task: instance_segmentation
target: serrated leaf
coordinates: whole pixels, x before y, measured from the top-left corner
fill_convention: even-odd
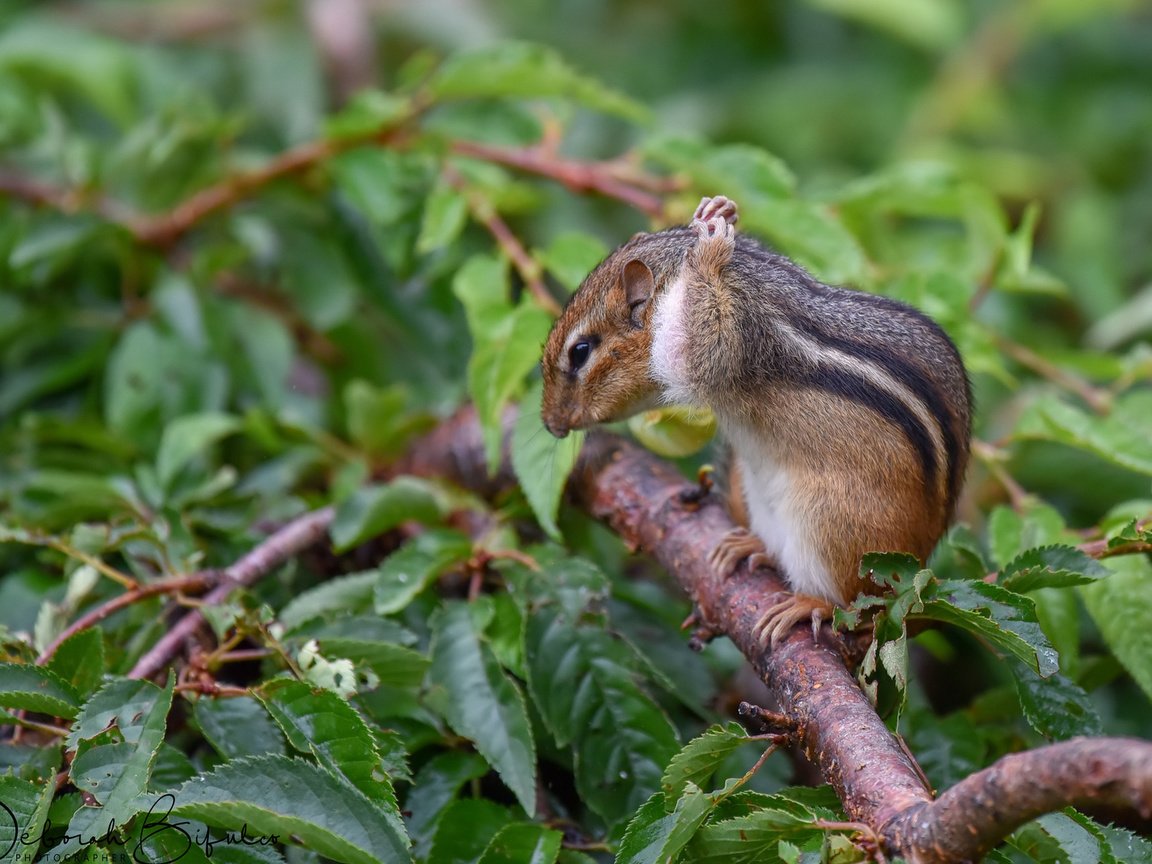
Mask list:
[[[416,243],[416,251],[420,254],[425,254],[451,246],[465,226],[467,215],[467,201],[462,193],[445,181],[439,180],[431,190],[425,202],[423,219]]]
[[[1059,512],[1047,504],[1033,504],[1023,512],[1004,506],[996,507],[990,515],[988,523],[988,539],[993,557],[998,565],[1004,565],[1021,553],[1034,547],[1062,544],[1067,545],[1072,539]]]
[[[346,658],[369,667],[377,678],[380,685],[415,690],[420,686],[430,662],[424,655],[410,648],[395,643],[339,637],[325,637],[320,639],[320,647],[325,656]]]
[[[374,578],[373,592],[375,612],[381,615],[388,615],[406,608],[416,596],[449,568],[467,560],[472,554],[472,541],[464,534],[446,529],[435,529],[423,533],[407,543],[387,558],[381,565]]]
[[[1058,588],[1089,583],[1109,575],[1110,571],[1095,559],[1075,547],[1055,545],[1031,549],[1021,553],[1005,566],[997,582],[1008,590],[1024,593],[1040,588],[1053,587]]]
[[[503,827],[491,840],[481,856],[477,864],[553,864],[559,855],[563,834],[559,831],[541,825],[529,823],[515,823]]]
[[[85,806],[78,809],[69,822],[66,839],[52,850],[53,855],[67,856],[85,847],[84,838],[99,837],[111,821],[122,825],[137,812],[138,798],[147,791],[153,765],[164,742],[167,716],[171,707],[175,678],[170,676],[168,685],[162,690],[151,684],[152,701],[140,714],[120,716],[118,723],[124,738],[122,743],[85,745],[78,750],[71,767],[73,781],[92,796],[101,806]],[[77,723],[90,723],[92,718],[86,705]],[[111,687],[123,682],[114,682],[102,689],[89,703],[109,692]]]
[[[40,843],[36,838],[41,837],[48,813],[48,809],[55,792],[55,783],[35,783],[8,774],[0,776],[0,799],[4,812],[0,820],[0,864],[15,864],[22,861],[30,862],[36,859]]]
[[[162,486],[168,489],[179,472],[196,456],[224,437],[238,430],[242,424],[239,418],[213,411],[179,417],[167,425],[162,434],[156,461],[157,476]]]
[[[737,749],[749,741],[748,735],[739,724],[732,722],[724,726],[713,726],[684,746],[670,761],[661,779],[661,786],[664,796],[665,809],[671,811],[686,785],[691,782],[701,787],[713,774],[721,763]]]
[[[104,646],[101,629],[96,628],[87,628],[72,635],[59,646],[45,668],[65,679],[79,695],[87,696],[97,689],[101,682],[104,671]]]
[[[560,502],[567,479],[579,455],[584,439],[583,432],[575,432],[562,441],[557,441],[544,428],[540,419],[543,384],[539,381],[531,386],[521,400],[511,443],[511,460],[515,474],[539,524],[549,536],[558,541],[562,538],[556,522]]]
[[[499,666],[489,647],[480,638],[467,604],[449,603],[440,609],[433,620],[432,663],[427,676],[430,688],[427,701],[437,709],[457,733],[473,741],[479,751],[495,769],[527,813],[535,813],[536,777],[535,745],[523,697],[518,688]]]
[[[1113,573],[1110,577],[1078,589],[1093,620],[1100,631],[1108,647],[1148,697],[1152,700],[1152,605],[1147,602],[1152,593],[1152,567],[1144,556],[1126,556],[1107,560],[1104,564]]]
[[[1067,856],[1066,860],[1074,862],[1097,862],[1104,864],[1105,858],[1111,858],[1110,852],[1098,832],[1090,829],[1090,820],[1080,821],[1073,817],[1074,811],[1070,810],[1060,813],[1050,813],[1037,818],[1038,825],[1057,842],[1062,852]]]
[[[71,684],[55,673],[41,667],[23,664],[1,663],[0,668],[0,707],[33,711],[69,719],[76,717],[80,701],[77,693]]]
[[[558,234],[545,249],[535,251],[536,260],[570,292],[575,292],[585,278],[608,254],[609,250],[601,240],[588,234],[573,231]]]
[[[144,731],[139,719],[150,713],[164,691],[151,682],[124,678],[112,678],[84,704],[74,722],[66,740],[69,750],[78,750],[85,741],[96,738],[114,725],[125,741],[130,744],[138,743]]]
[[[361,488],[338,505],[330,532],[336,551],[343,552],[408,520],[428,523],[435,522],[441,515],[439,497],[434,487],[427,481],[415,477],[401,476],[384,485],[372,485]]]
[[[383,802],[389,811],[397,810],[397,801],[390,778],[380,770],[381,758],[372,733],[359,713],[346,701],[330,691],[316,689],[296,680],[278,679],[267,683],[256,692],[257,697],[287,737],[291,745],[299,751],[312,754],[324,765],[348,779],[358,790],[374,801]]]
[[[378,574],[376,570],[359,573],[348,574],[328,580],[307,590],[293,598],[281,611],[278,619],[288,632],[312,619],[334,612],[355,612],[367,608],[371,601]]]
[[[283,738],[264,707],[251,696],[217,699],[201,698],[194,704],[193,715],[205,738],[226,759],[260,755],[267,753],[283,754],[284,750]]]
[[[411,861],[411,850],[397,811],[380,801],[373,801],[344,780],[311,763],[274,755],[238,759],[202,774],[170,792],[176,802],[171,815],[192,817],[219,828],[237,830],[246,824],[249,835],[276,835],[282,842],[291,837],[322,856],[346,864],[391,864]]]
[[[534,98],[554,96],[568,98],[600,111],[633,120],[645,120],[648,112],[644,107],[588,77],[577,73],[553,48],[522,42],[505,42],[457,54],[446,61],[435,74],[429,86],[431,93],[439,100],[486,97],[511,97]]]
[[[681,860],[695,864],[758,864],[775,859],[779,841],[791,840],[802,846],[805,840],[821,833],[812,823],[814,816],[802,807],[775,808],[766,806],[747,815],[708,824],[699,829],[685,850]]]
[[[638,812],[630,823],[619,848],[616,860],[617,864],[662,864],[675,859],[710,814],[713,804],[711,796],[704,794],[692,781],[687,781],[682,794],[675,802],[674,807],[668,813],[659,793],[653,796]]]
[[[1031,600],[995,585],[979,581],[940,580],[935,593],[937,599],[925,602],[923,611],[918,616],[951,623],[980,637],[999,649],[1023,661],[1043,677],[1048,677],[1059,670],[1058,656],[1041,629]]]
[[[1051,740],[1063,740],[1080,735],[1099,735],[1101,730],[1101,720],[1088,694],[1074,682],[1059,672],[1042,679],[1031,667],[1013,659],[1010,663],[1015,680],[1022,710],[1030,726],[1042,735]]]
[[[559,746],[574,746],[576,785],[586,803],[611,823],[618,822],[637,809],[659,787],[663,771],[677,749],[676,732],[660,708],[638,688],[633,673],[626,664],[632,660],[626,647],[597,625],[574,626],[556,605],[549,605],[526,619],[525,656],[532,699]]]
[[[716,430],[716,418],[710,409],[685,406],[672,406],[643,412],[630,418],[628,422],[629,430],[643,446],[664,457],[679,458],[697,453],[714,437]]]

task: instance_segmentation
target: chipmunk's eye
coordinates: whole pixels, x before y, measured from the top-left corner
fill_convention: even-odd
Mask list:
[[[569,358],[570,370],[573,372],[578,371],[588,360],[592,351],[593,346],[591,342],[582,340],[575,343],[569,348]]]

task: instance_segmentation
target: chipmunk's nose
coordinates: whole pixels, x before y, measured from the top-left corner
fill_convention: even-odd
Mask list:
[[[544,417],[544,425],[545,429],[552,433],[557,438],[568,438],[568,426],[560,423],[551,422]]]

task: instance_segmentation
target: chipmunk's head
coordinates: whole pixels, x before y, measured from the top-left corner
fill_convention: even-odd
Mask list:
[[[660,392],[649,368],[651,333],[649,324],[658,277],[662,269],[646,259],[646,239],[661,235],[638,235],[607,258],[587,277],[555,323],[545,345],[542,363],[544,385],[542,415],[544,426],[556,437],[564,437],[570,431],[627,417],[656,404]]]

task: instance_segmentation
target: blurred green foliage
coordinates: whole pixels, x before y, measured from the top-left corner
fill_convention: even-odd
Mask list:
[[[23,827],[141,823],[141,797],[173,791],[177,816],[283,838],[291,861],[395,861],[448,861],[729,860],[736,845],[749,860],[856,860],[860,850],[812,822],[843,817],[830,790],[794,788],[780,756],[738,781],[763,751],[726,717],[741,660],[723,640],[697,657],[676,630],[688,604],[664,578],[559,499],[575,447],[555,446],[536,422],[534,368],[556,304],[609,249],[637,230],[685,220],[702,194],[725,194],[740,202],[742,225],[826,279],[908,300],[939,320],[961,347],[978,391],[978,443],[958,526],[924,569],[896,556],[871,562],[894,593],[878,603],[877,640],[861,675],[940,789],[1017,748],[1084,733],[1152,735],[1152,570],[1146,553],[1152,497],[1152,246],[1152,13],[1138,2],[901,0],[737,3],[441,0],[407,4],[102,0],[0,6],[0,625],[2,629],[0,795]],[[127,677],[178,613],[163,590],[114,608],[126,591],[234,562],[283,522],[331,503],[334,553],[301,556],[207,613],[214,636],[165,688]],[[523,488],[491,502],[435,481],[391,472],[413,439],[468,399],[476,405],[491,462],[499,455],[504,408],[521,400],[511,462]],[[1148,860],[1148,841],[1070,811],[1029,824],[996,853],[999,860]],[[677,457],[712,431],[705,418],[668,413],[632,425],[639,438]],[[325,7],[365,12],[346,43],[328,35]],[[279,850],[230,850],[245,861],[284,860]],[[71,623],[97,609],[101,620],[62,639]],[[946,625],[910,638],[917,617]],[[145,850],[156,860],[173,852],[158,838]]]

